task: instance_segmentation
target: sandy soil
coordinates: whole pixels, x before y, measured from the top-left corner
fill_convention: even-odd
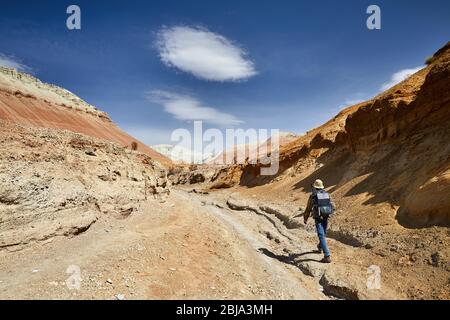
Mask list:
[[[175,299],[179,298],[194,299],[200,298],[207,299],[326,299],[315,279],[304,275],[298,268],[267,256],[260,250],[274,251],[277,243],[267,237],[267,233],[272,233],[277,237],[277,230],[263,217],[243,217],[235,216],[227,210],[211,205],[204,204],[204,197],[176,190],[165,201],[148,203],[148,208],[144,213],[136,214],[125,220],[103,218],[86,232],[72,238],[56,237],[16,252],[0,251],[0,299],[115,299],[119,298],[132,299]],[[73,274],[65,272],[73,265],[80,267],[81,285],[79,290],[67,288],[66,282]]]

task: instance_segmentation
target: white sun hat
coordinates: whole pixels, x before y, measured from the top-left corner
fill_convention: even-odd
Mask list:
[[[318,179],[313,183],[313,187],[317,189],[323,189],[325,188],[322,180]]]

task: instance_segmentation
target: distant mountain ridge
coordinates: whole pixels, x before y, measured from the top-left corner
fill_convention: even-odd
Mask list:
[[[151,146],[153,149],[169,158],[174,162],[181,162],[187,164],[199,164],[203,163],[209,159],[212,155],[206,155],[199,152],[193,151],[181,146],[166,144],[160,144],[158,145],[153,145]]]
[[[281,147],[287,144],[301,136],[290,132],[280,132],[277,134],[272,136],[263,142],[259,141],[240,145],[237,145],[230,149],[226,150],[211,158],[206,162],[209,164],[216,164],[220,165],[225,164],[230,164],[230,161],[234,161],[231,163],[236,163],[235,159],[246,159],[249,161],[256,161],[256,160],[266,156],[271,152],[271,148],[272,139],[278,139],[278,146]]]

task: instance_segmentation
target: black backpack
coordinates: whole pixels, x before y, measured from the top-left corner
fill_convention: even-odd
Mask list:
[[[316,217],[319,218],[327,218],[331,215],[333,214],[334,210],[333,206],[331,202],[331,198],[329,194],[324,190],[317,190],[319,191],[313,193],[313,211]]]

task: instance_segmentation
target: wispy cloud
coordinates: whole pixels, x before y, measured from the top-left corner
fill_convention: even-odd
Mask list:
[[[339,108],[337,109],[341,110],[346,108],[363,102],[367,100],[368,98],[366,99],[349,99],[345,101],[337,107]]]
[[[419,66],[419,67],[407,69],[404,69],[394,73],[392,76],[390,81],[385,83],[381,86],[381,90],[384,91],[390,89],[390,88],[404,80],[424,67],[425,66]]]
[[[20,60],[13,56],[9,56],[2,53],[0,53],[0,66],[4,67],[13,68],[14,68],[20,71],[27,72],[31,72],[32,70],[31,68],[20,61]]]
[[[155,102],[163,106],[164,110],[165,111],[173,115],[176,119],[193,121],[194,120],[202,120],[208,123],[225,126],[228,125],[236,125],[243,122],[230,114],[219,111],[214,108],[203,105],[203,103],[192,96],[179,94],[166,91],[156,90],[149,93],[148,98],[150,101]]]
[[[247,58],[247,54],[242,48],[223,36],[200,27],[175,26],[170,28],[164,27],[158,32],[156,45],[163,63],[170,67],[174,67],[182,71],[190,73],[201,79],[213,81],[237,81],[247,79],[257,74],[253,62]]]
[[[413,68],[403,69],[399,71],[392,74],[390,81],[383,83],[379,90],[384,91],[389,89],[396,85],[415,73],[425,67],[420,65],[419,67]],[[346,108],[363,102],[369,100],[373,96],[379,94],[379,92],[374,92],[371,95],[363,93],[360,93],[353,95],[348,99],[338,106],[338,109],[341,110]]]

